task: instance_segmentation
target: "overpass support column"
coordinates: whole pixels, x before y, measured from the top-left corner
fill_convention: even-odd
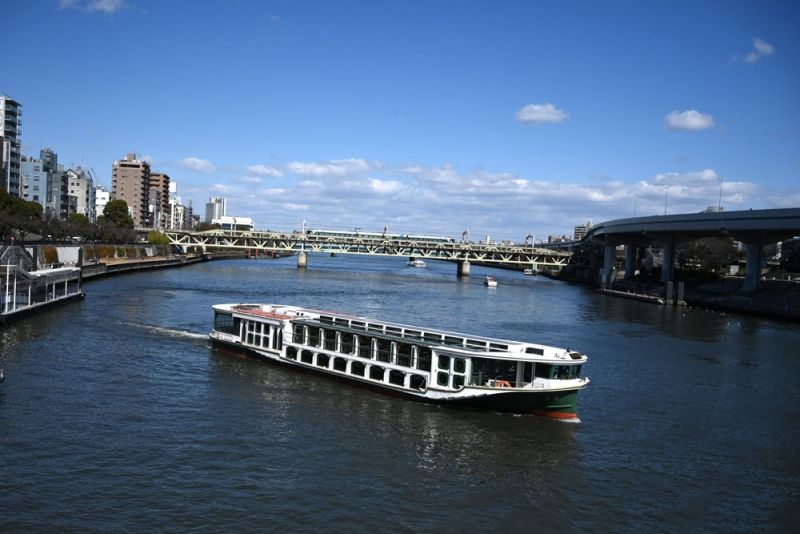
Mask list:
[[[661,281],[664,282],[672,281],[674,273],[675,245],[674,239],[670,239],[669,241],[664,242]]]
[[[470,277],[470,262],[467,260],[462,260],[457,263],[457,277]]]
[[[612,244],[606,244],[604,251],[604,259],[603,263],[601,287],[605,288],[611,286],[614,269],[614,265],[616,253],[616,247]]]
[[[760,287],[761,275],[761,263],[763,249],[763,245],[759,242],[755,243],[747,243],[747,257],[746,274],[743,289],[746,291],[751,291]]]
[[[307,257],[307,253],[303,250],[302,250],[298,253],[297,260],[297,268],[299,269],[303,269],[307,268],[307,264],[308,260]]]
[[[635,274],[636,266],[636,255],[637,247],[630,243],[625,245],[625,279],[630,279],[634,278]]]

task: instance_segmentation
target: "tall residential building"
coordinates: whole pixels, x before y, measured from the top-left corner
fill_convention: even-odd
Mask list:
[[[170,210],[170,177],[164,173],[151,173],[149,183],[149,198],[148,206],[150,217],[150,225],[159,228],[165,228],[169,226]]]
[[[215,197],[210,198],[208,203],[206,204],[205,221],[207,223],[211,223],[214,219],[218,219],[227,215],[227,199],[223,197]]]
[[[21,160],[20,177],[20,197],[28,201],[33,201],[45,205],[49,180],[49,174],[41,160],[26,156],[22,156]]]
[[[592,223],[590,219],[586,224],[582,225],[576,225],[574,228],[574,240],[578,241],[584,238],[588,230],[592,228]]]
[[[8,96],[0,94],[0,134],[2,138],[0,150],[2,153],[0,171],[0,185],[9,193],[15,196],[20,196],[21,151],[20,130],[21,123],[22,105]]]
[[[100,185],[95,185],[95,216],[98,217],[103,214],[105,207],[110,199],[110,192]],[[92,222],[96,222],[96,218],[95,220]]]
[[[127,204],[135,226],[139,227],[148,225],[148,202],[150,178],[150,166],[148,162],[136,159],[136,155],[131,153],[123,160],[114,161],[112,168],[112,187],[111,194],[112,200],[124,200]]]
[[[95,192],[94,181],[89,171],[78,166],[77,168],[66,170],[67,190],[68,195],[75,198],[75,213],[85,215],[91,221],[96,221]]]

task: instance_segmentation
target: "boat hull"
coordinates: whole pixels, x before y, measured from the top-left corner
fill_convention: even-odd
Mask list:
[[[432,398],[421,392],[414,392],[373,382],[348,375],[333,373],[323,369],[287,361],[278,357],[266,356],[253,349],[239,343],[234,343],[210,337],[212,347],[227,352],[299,370],[311,374],[328,378],[389,396],[459,408],[486,410],[508,413],[539,416],[559,420],[578,420],[576,410],[577,390],[551,391],[493,391],[472,396],[440,398]]]

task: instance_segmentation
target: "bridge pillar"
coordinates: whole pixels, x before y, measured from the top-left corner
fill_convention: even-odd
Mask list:
[[[637,247],[630,243],[625,245],[625,279],[630,279],[634,278],[635,274],[636,266],[636,255]]]
[[[307,268],[308,258],[307,259],[307,254],[306,252],[301,250],[302,251],[298,252],[297,259],[297,268],[299,269],[303,269]]]
[[[663,243],[664,246],[663,251],[662,271],[661,280],[663,282],[672,281],[674,273],[675,245],[674,239],[670,239],[669,241]]]
[[[462,260],[457,263],[457,277],[470,277],[470,262],[467,260]]]
[[[604,257],[602,273],[601,287],[606,288],[611,286],[614,269],[614,265],[616,253],[616,247],[612,244],[607,244],[604,249]]]
[[[746,274],[743,289],[746,291],[751,291],[760,287],[761,277],[761,269],[763,246],[760,242],[755,243],[747,243],[747,257]]]

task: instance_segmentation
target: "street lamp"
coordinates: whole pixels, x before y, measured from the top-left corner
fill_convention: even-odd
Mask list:
[[[718,206],[718,211],[722,212],[721,211],[721,205],[722,189],[724,177],[720,177],[719,197]]]

